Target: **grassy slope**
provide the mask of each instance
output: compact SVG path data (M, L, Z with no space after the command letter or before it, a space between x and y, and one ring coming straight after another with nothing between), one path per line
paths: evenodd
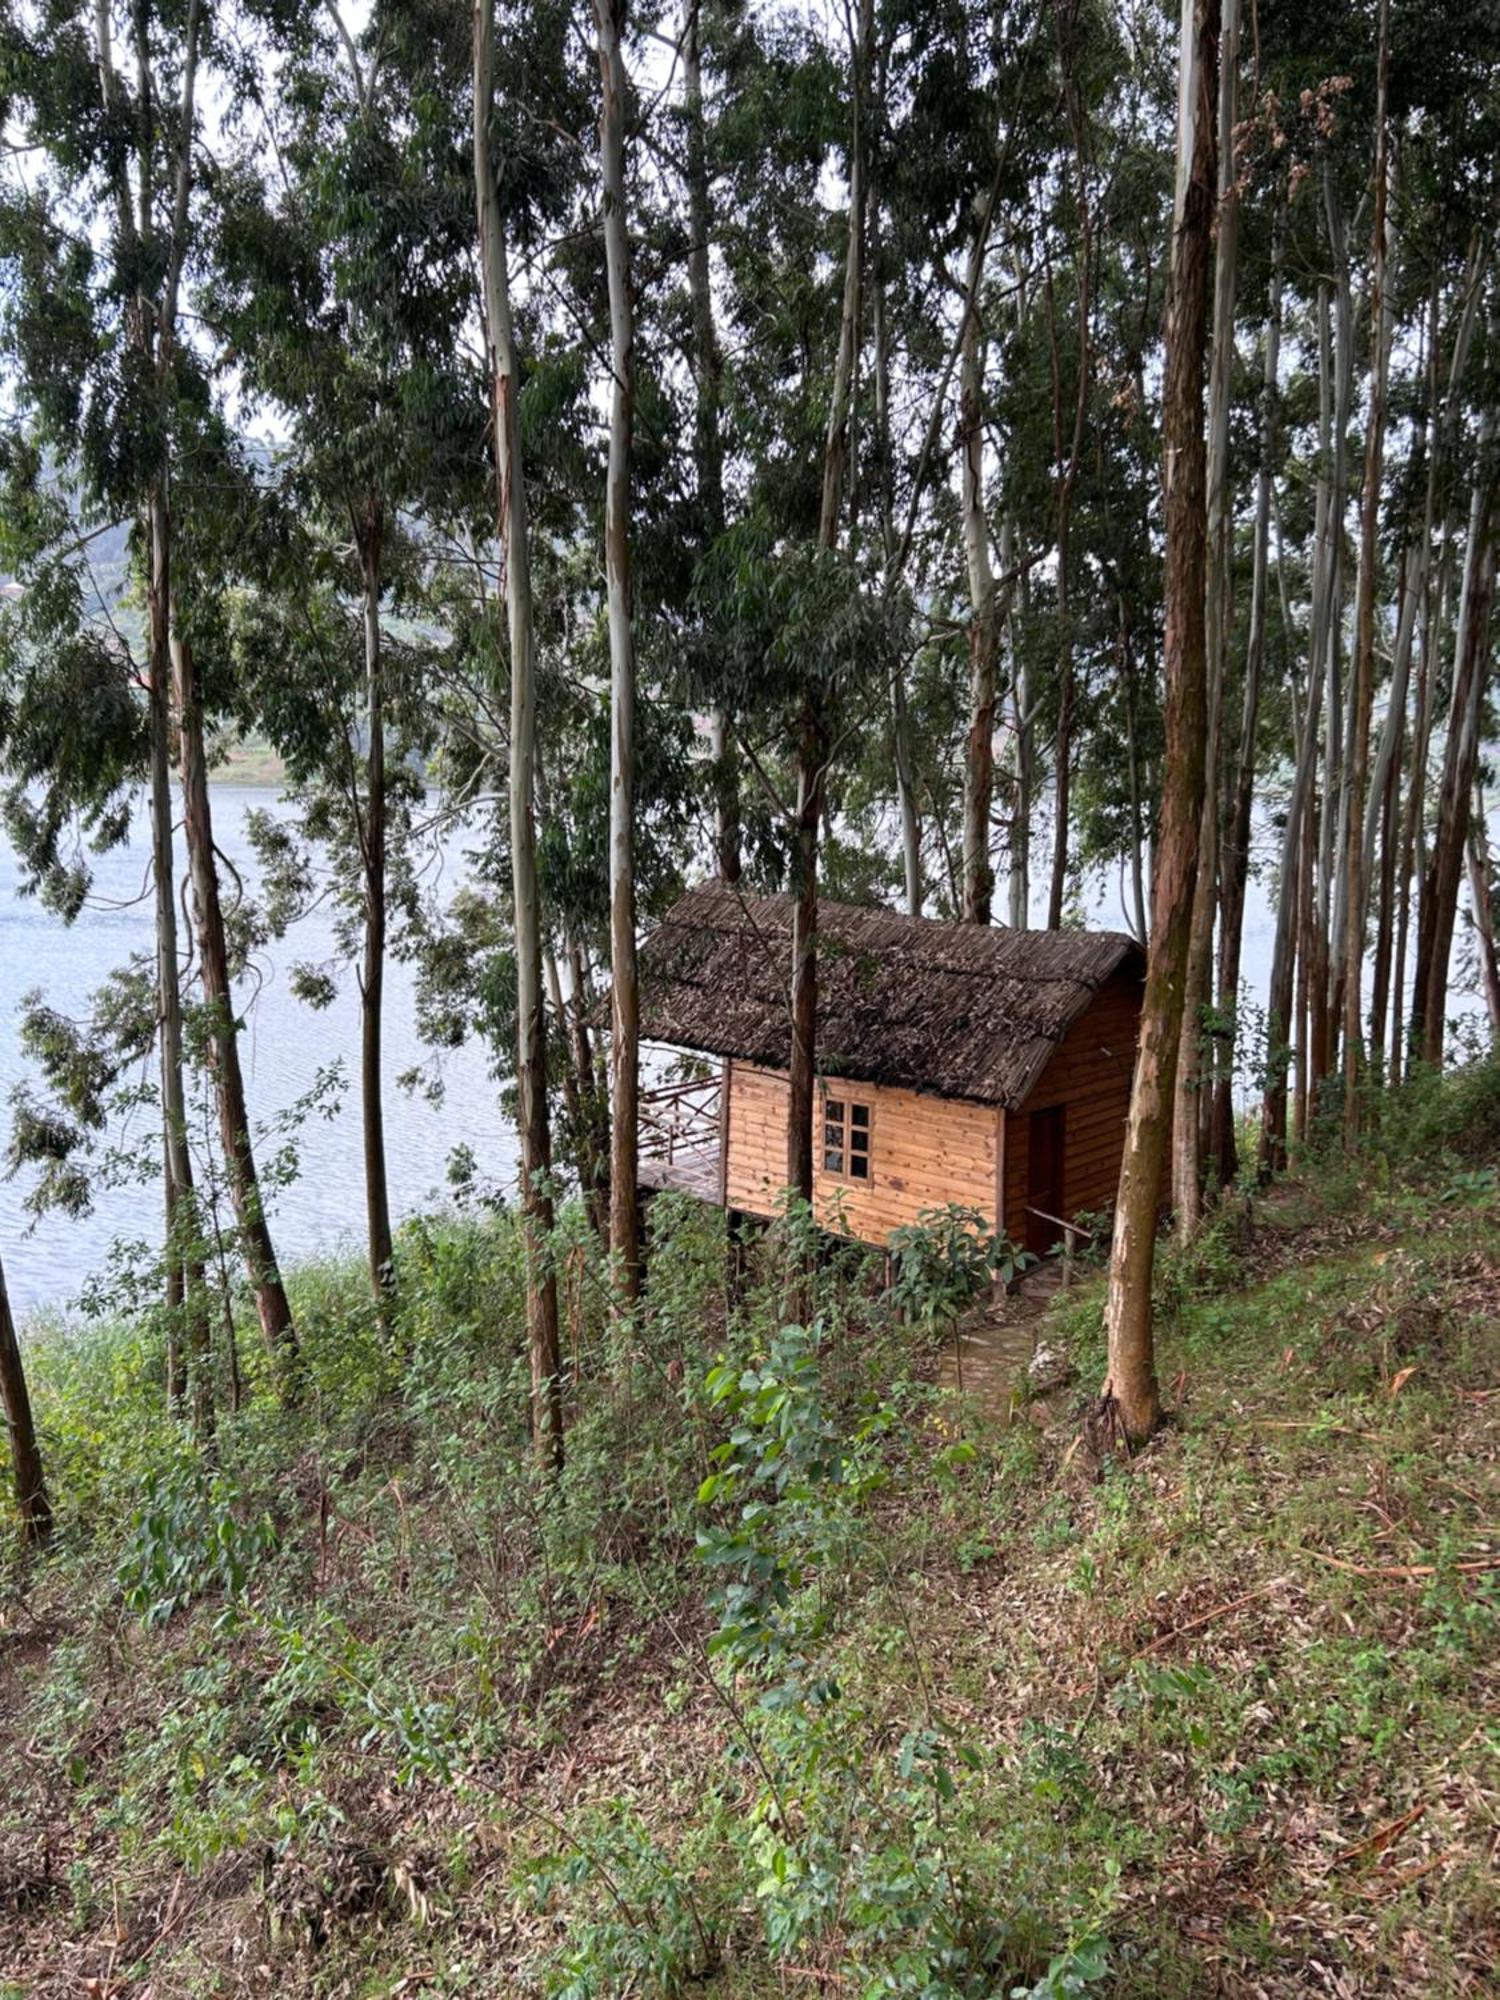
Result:
M1096 1467L1071 1422L974 1435L975 1455L950 1451L915 1399L866 1545L810 1585L838 1599L825 1657L859 1761L874 1771L923 1717L964 1745L947 1849L1015 1919L1006 1967L1032 1979L1068 1933L1105 1937L1112 1995L1478 1993L1500 1953L1496 1739L1496 1458L1500 1373L1500 1195L1450 1158L1419 1173L1279 1189L1252 1213L1235 1208L1163 1279L1162 1350L1177 1421L1132 1467ZM397 1404L358 1341L339 1349L342 1296L331 1280L303 1293L304 1322L325 1327L326 1375L289 1435L267 1402L243 1418L225 1453L281 1532L231 1617L215 1590L151 1630L123 1607L113 1580L124 1532L72 1526L54 1563L5 1575L0 1600L0 1995L102 1995L523 1993L600 1925L641 1933L646 1972L580 1975L576 1992L696 1990L721 1996L870 1991L848 1913L797 1948L793 1972L770 1963L741 1831L763 1787L747 1743L776 1771L781 1739L715 1693L700 1643L710 1627L683 1507L712 1434L700 1406L664 1434L652 1414L682 1388L670 1351L708 1311L680 1271L661 1286L683 1318L603 1429L579 1429L577 1486L556 1516L537 1520L523 1480L483 1476L485 1444L518 1380L464 1367L465 1341L514 1341L483 1304L514 1266L450 1281L424 1355ZM146 1373L128 1345L73 1362L42 1357L43 1401L97 1520L115 1518L142 1473L99 1407L135 1408ZM1098 1285L1063 1300L1052 1326L1097 1380ZM526 1865L549 1852L588 1879L545 1895L527 1891ZM879 1814L848 1837L874 1845Z

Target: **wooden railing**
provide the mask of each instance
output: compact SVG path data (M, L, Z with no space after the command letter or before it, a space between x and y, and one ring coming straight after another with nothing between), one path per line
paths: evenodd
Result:
M642 1093L639 1106L639 1154L643 1158L671 1161L680 1156L718 1150L721 1136L722 1084L718 1076L663 1086Z
M1075 1241L1091 1245L1096 1240L1093 1232L1065 1219L1052 1215L1033 1206L1028 1206L1026 1213L1044 1222L1055 1226L1064 1232L1061 1263L1062 1281L1065 1287L1071 1284L1075 1255Z

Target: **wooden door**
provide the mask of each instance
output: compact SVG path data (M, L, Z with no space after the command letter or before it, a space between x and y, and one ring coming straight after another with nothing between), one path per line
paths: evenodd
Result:
M1048 1221L1033 1211L1043 1211L1048 1218L1064 1218L1065 1106L1056 1106L1030 1113L1028 1125L1028 1155L1026 1248L1037 1255L1046 1254L1062 1241L1064 1233L1057 1220Z

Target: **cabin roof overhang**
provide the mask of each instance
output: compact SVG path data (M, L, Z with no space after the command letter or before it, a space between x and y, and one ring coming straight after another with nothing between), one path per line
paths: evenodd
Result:
M1031 1093L1055 1048L1107 979L1121 969L1144 969L1144 953L1123 933L1066 930L1038 932L907 917L888 910L821 902L818 917L818 1074L1014 1108ZM784 1070L790 1062L791 896L755 896L713 883L685 893L645 942L640 953L641 1031L645 1039Z

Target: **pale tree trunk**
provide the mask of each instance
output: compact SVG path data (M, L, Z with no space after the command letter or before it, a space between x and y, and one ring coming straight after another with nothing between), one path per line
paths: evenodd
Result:
M809 692L799 720L797 750L797 789L792 872L795 897L792 936L791 1033L788 1100L787 1185L805 1202L813 1197L817 1002L818 851L828 752L827 730L818 696ZM845 273L839 339L825 440L819 531L819 544L830 551L837 546L862 308L863 260L867 179L864 140L864 86L873 31L873 0L861 0L858 48L853 52L854 92Z
M1313 965L1309 967L1312 999L1310 1085L1315 1099L1334 1070L1342 1009L1344 932L1348 883L1342 864L1349 808L1348 773L1353 708L1345 700L1343 665L1344 547L1348 484L1348 440L1354 376L1354 309L1346 226L1331 161L1325 158L1323 182L1329 245L1334 277L1334 416L1332 485L1328 526L1330 541L1327 693L1326 781L1320 835Z
M634 332L625 176L625 71L622 47L626 0L594 0L601 91L600 138L603 230L611 328L611 395L604 531L607 617L609 634L611 742L609 857L611 968L611 1244L614 1296L627 1307L639 1291L640 1224L638 1172L639 1002L636 962L636 890L634 864L635 709L636 693L629 521L634 405Z
M584 1180L586 1202L603 1246L608 1249L610 1147L607 1075L602 1073L588 1027L595 995L582 950L564 924L563 949L569 972L570 991L567 1019L569 1046L583 1098L588 1131L587 1154L588 1170Z
M290 1370L297 1353L296 1333L261 1198L249 1125L212 828L201 699L190 643L178 627L174 608L171 648L176 698L181 781L185 807L186 836L201 981L210 1022L211 1058L221 1140L237 1225L265 1346L283 1369L283 1388L291 1388Z
M1471 812L1467 853L1470 891L1481 981L1493 1043L1500 1042L1500 958L1497 953L1486 809L1481 786L1476 781Z
M542 1467L557 1472L563 1464L564 1435L557 1283L550 1241L554 1224L540 906L535 826L536 707L534 634L526 492L517 411L518 371L509 289L507 249L489 145L493 98L493 0L476 0L473 13L473 153L486 337L491 383L499 535L503 552L511 677L509 800L517 977L517 1068L533 1445Z
M177 1348L177 1321L184 1316L195 1429L202 1435L212 1428L213 1411L207 1295L186 1127L171 790L170 635L171 539L166 450L148 484L142 510L148 563L147 596L150 671L151 809L156 928L157 1011L164 1143L167 1295L170 1351ZM178 112L179 139L169 237L164 247L159 242L146 155L138 156L139 216L123 161L115 173L115 209L120 237L137 270L139 288L126 307L131 337L163 406L169 393L181 272L187 249L200 18L199 0L190 0L184 23L184 56ZM111 16L107 0L96 0L94 11L95 56L104 105L119 118L124 115L113 51ZM134 18L138 73L150 77L145 16ZM149 150L154 136L154 108L144 92L140 108L142 144ZM144 288L160 259L161 289L154 300ZM167 438L171 427L163 408L162 435Z
M363 518L356 524L362 571L367 743L365 808L360 832L364 886L364 939L359 981L361 1017L361 1090L369 1281L382 1327L387 1330L394 1271L383 1112L382 1065L383 994L387 943L387 798L385 765L384 684L380 615L383 512L379 499L372 499Z
M1185 981L1173 1111L1173 1200L1178 1234L1185 1239L1197 1230L1203 1213L1203 1099L1213 1079L1205 1055L1205 1008L1211 996L1212 949L1218 894L1219 797L1223 701L1231 612L1231 513L1228 480L1228 433L1233 364L1239 204L1234 151L1240 40L1240 0L1223 0L1217 136L1218 163L1211 356L1207 429L1205 592L1206 701L1205 790Z
M1013 928L1028 928L1030 903L1030 820L1034 791L1035 733L1031 707L1031 682L1029 666L1021 657L1014 613L1007 620L1010 633L1014 756L1008 878L1008 921ZM1019 569L1019 607L1023 626L1029 610L1030 584L1026 565L1018 559L1016 530L1013 516L1008 515L1002 530L1002 565L1006 570Z
M1264 330L1260 448L1253 536L1251 593L1240 732L1234 788L1221 863L1222 902L1218 983L1220 1016L1236 1024L1214 1081L1212 1153L1219 1185L1230 1186L1238 1170L1233 1110L1233 1057L1238 1038L1239 982L1256 772L1256 744L1261 691L1265 668L1267 612L1269 589L1269 534L1275 473L1285 207L1279 199L1273 217L1270 289Z
M1424 1061L1439 1065L1443 1057L1448 969L1467 839L1470 800L1478 764L1480 726L1489 662L1489 637L1495 582L1496 551L1493 536L1493 502L1487 460L1493 429L1492 412L1483 412L1478 439L1479 478L1474 491L1442 775L1438 797L1438 818L1421 894L1413 994L1419 1031L1417 1046Z
M963 800L963 921L982 924L991 922L994 881L990 842L994 773L994 742L1001 613L990 557L989 529L984 500L984 443L983 342L978 304L966 313L961 338L960 410L961 516L970 602L969 651L970 678L968 731ZM972 249L966 298L977 299L986 241L977 236Z
M1054 460L1059 476L1056 523L1057 601L1059 634L1058 717L1054 741L1054 783L1056 818L1046 927L1056 929L1061 926L1068 867L1075 662L1075 636L1072 623L1070 542L1072 506L1084 435L1091 370L1093 239L1084 112L1074 67L1075 53L1067 11L1058 9L1063 102L1069 124L1077 182L1075 192L1079 217L1076 299L1078 326L1077 382L1067 458L1063 460L1062 383L1053 292L1049 271L1045 287L1048 305L1052 382Z
M149 577L147 595L149 663L150 798L156 944L156 1004L166 1183L166 1254L170 1321L183 1320L194 1429L201 1437L213 1428L214 1412L208 1301L187 1127L173 835L174 819L171 767L170 523L165 496L158 481L153 487L147 510Z
M1307 693L1282 843L1277 912L1267 1004L1266 1086L1263 1105L1258 1170L1263 1178L1286 1168L1288 1133L1288 1063L1294 1035L1294 976L1296 981L1295 1036L1297 1050L1296 1133L1300 1138L1309 1064L1307 999L1313 985L1313 787L1317 766L1324 683L1328 662L1332 567L1330 518L1333 506L1331 472L1334 411L1328 286L1319 287L1318 304L1320 417Z
M874 385L878 497L883 559L888 583L894 583L897 553L891 462L890 374L885 286L879 231L879 203L873 203L870 221L873 308ZM908 915L920 917L924 898L921 821L913 763L906 680L907 662L904 657L897 661L892 677L892 735L903 866L903 886Z
M723 451L721 430L722 358L714 317L710 260L711 210L704 113L700 37L701 0L686 0L682 44L686 130L686 172L690 237L688 272L692 308L695 387L694 454L704 536L711 541L724 532ZM715 873L722 882L734 885L741 875L739 773L734 734L728 714L720 708L710 718L710 750L713 778Z
M0 1262L0 1409L5 1417L17 1504L25 1540L39 1545L51 1535L53 1518L16 1329L9 1300L3 1264Z
M1125 695L1127 771L1132 835L1130 857L1132 901L1131 932L1142 945L1149 940L1149 926L1145 880L1145 834L1138 738L1137 709L1138 698L1135 650L1129 626L1125 599L1122 592L1118 598Z
M1216 188L1215 109L1219 0L1183 0L1180 36L1176 181L1164 372L1163 421L1165 552L1165 755L1147 973L1112 1242L1106 1315L1108 1374L1102 1401L1110 1419L1132 1443L1149 1437L1161 1418L1153 1339L1152 1282L1163 1168L1167 1157L1203 798L1206 709L1205 596L1206 503L1203 416L1204 315Z
M1415 995L1405 996L1405 972L1409 941L1413 878L1421 869L1421 842L1436 679L1432 669L1447 596L1453 528L1450 511L1445 510L1442 556L1436 563L1431 552L1436 533L1439 474L1449 461L1458 387L1466 367L1478 312L1488 253L1482 236L1476 236L1470 252L1467 282L1458 317L1449 368L1447 403L1440 413L1437 332L1440 287L1435 279L1430 308L1428 415L1429 458L1424 512L1422 582L1419 618L1421 637L1408 791L1402 821L1397 865L1398 889L1397 931L1392 982L1390 1079L1394 1086L1403 1076L1416 1016Z
M1360 556L1356 604L1356 633L1351 692L1352 709L1345 837L1345 919L1343 937L1343 1064L1345 1145L1351 1149L1358 1143L1363 1056L1361 979L1364 953L1368 886L1364 824L1375 672L1374 652L1377 545L1386 416L1386 390L1392 317L1387 295L1389 0L1380 0L1374 219L1372 250L1370 392L1363 477Z
M1404 553L1398 590L1397 631L1386 711L1373 764L1364 821L1362 866L1364 882L1375 890L1375 943L1368 1039L1369 1062L1378 1079L1383 1077L1385 1033L1394 950L1395 874L1397 856L1401 766L1414 635L1426 554L1425 542L1409 541ZM1379 876L1375 871L1377 840L1379 844Z

